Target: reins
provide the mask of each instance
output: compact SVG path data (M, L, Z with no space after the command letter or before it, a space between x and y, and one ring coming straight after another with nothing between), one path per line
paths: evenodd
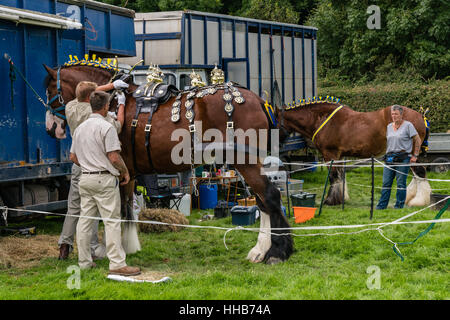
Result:
M12 88L13 83L16 79L15 73L19 74L26 84L32 91L39 102L41 102L44 107L48 111L52 114L66 121L66 116L59 112L65 110L65 106L64 100L62 94L60 82L60 67L58 68L57 75L57 94L46 104L41 97L28 81L18 68L14 64L11 57L5 52L4 57L10 65L10 70L9 75L11 82L11 91L13 91L13 86ZM55 109L50 106L57 98L61 106ZM13 97L13 93L11 93L11 102L14 107Z

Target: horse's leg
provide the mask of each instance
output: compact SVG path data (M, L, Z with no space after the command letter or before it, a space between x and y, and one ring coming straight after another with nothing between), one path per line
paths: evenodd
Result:
M344 172L343 168L339 168L333 167L330 173L330 186L325 204L330 205L337 205L342 204L342 199L344 184L344 180L343 178ZM344 198L345 200L349 199L347 185L345 181L345 193Z
M135 253L141 249L137 233L137 227L136 223L132 222L124 222L122 226L122 244L124 249L127 254ZM128 184L120 188L121 192L121 198L122 218L129 220L137 220L133 213L133 197L135 182L135 180L131 180Z
M258 263L263 261L266 254L270 248L272 244L271 240L270 227L270 216L266 213L260 209L260 229L257 242L255 246L251 249L247 256L247 259L254 263ZM259 196L258 199L259 201Z
M268 179L265 175L261 175L261 165L236 165L236 169L241 173L247 183L252 189L257 196L257 202L261 212L260 232L258 236L257 244L251 249L247 257L252 262L260 262L264 261L269 264L277 263L287 260L293 251L293 241L291 235L278 235L287 232L287 230L271 230L271 228L289 228L289 223L282 213L280 201L280 192Z

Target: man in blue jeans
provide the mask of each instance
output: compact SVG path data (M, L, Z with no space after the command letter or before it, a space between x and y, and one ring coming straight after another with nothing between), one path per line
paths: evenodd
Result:
M403 107L397 105L393 105L391 110L391 114L393 122L387 126L387 144L385 160L388 166L395 165L390 168L384 167L383 172L383 187L381 192L381 196L376 209L386 209L388 205L393 181L395 177L397 180L397 188L395 208L399 209L404 207L406 196L406 185L407 177L411 163L415 163L419 154L421 141L416 129L411 122L403 119ZM414 153L413 150L413 143L414 145Z

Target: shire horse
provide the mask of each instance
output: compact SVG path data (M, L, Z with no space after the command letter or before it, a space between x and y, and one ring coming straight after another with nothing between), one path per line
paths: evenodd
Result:
M133 153L132 143L132 122L136 112L136 100L130 92L134 92L138 87L134 84L130 84L126 97L124 125L119 136L122 146L121 155L129 171L132 180L138 174L165 173L172 173L183 172L192 168L190 163L174 164L171 158L171 151L178 142L170 140L172 132L178 129L188 129L190 124L185 115L185 102L187 98L184 92L181 98L181 105L180 120L175 123L171 121L171 109L176 97L172 96L155 111L151 123L151 132L149 141L151 162L145 144L145 125L149 117L149 113L141 113L138 118L138 122L135 132L135 149ZM247 161L250 154L246 154L246 160L244 164L234 164L235 168L240 172L246 183L256 195L257 203L261 211L261 223L257 242L247 255L247 259L254 263L264 262L270 264L286 261L294 251L292 237L283 233L283 228L289 228L289 223L282 213L280 203L280 192L261 172L262 164L258 161L255 165ZM44 65L48 73L45 83L47 88L47 98L53 111L60 110L56 112L46 111L46 125L48 133L52 136L60 139L66 136L66 121L64 117L64 111L61 105L75 98L75 87L81 81L91 81L101 85L107 84L113 77L113 71L91 66L65 66L53 69ZM206 129L214 128L220 130L222 136L226 138L227 123L230 119L224 109L223 89L217 87L217 93L194 98L194 105L195 121L201 121L203 133ZM268 119L263 109L264 100L246 88L238 88L246 102L235 106L232 118L235 129L249 130L270 129ZM122 199L122 215L124 215L124 200L132 201L133 182L130 181L125 192L128 196ZM53 99L56 95L62 98ZM59 78L60 86L56 85ZM274 231L270 228L279 228Z
M392 122L390 106L373 112L356 112L349 107L326 99L325 101L315 100L289 107L283 106L281 111L277 110L276 115L278 123L278 127L281 131L280 138L294 132L300 133L304 137L311 140L315 147L322 155L325 161L338 160L345 156L361 158L377 157L386 151L386 135L387 125ZM330 188L325 203L329 205L337 205L342 203L343 172L342 168L333 167L330 174ZM426 135L426 128L423 117L420 113L404 106L403 119L411 122L418 131L422 145ZM349 197L346 193L345 198ZM321 126L327 120L326 124Z

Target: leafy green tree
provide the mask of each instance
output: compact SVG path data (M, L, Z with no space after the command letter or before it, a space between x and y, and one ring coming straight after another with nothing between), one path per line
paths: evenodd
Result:
M222 0L187 0L183 1L177 0L159 0L158 3L159 8L163 11L183 10L187 9L208 12L218 12L222 6Z
M281 22L292 23L296 24L299 20L299 14L295 10L289 0L244 0L242 9L236 12L238 15L257 19L275 21Z
M331 0L319 0L318 6L313 12L308 20L308 24L318 28L318 51L319 59L325 68L337 69L341 75L354 79L364 78L369 79L374 78L377 72L392 72L394 68L405 71L414 76L419 76L423 78L444 78L450 74L450 2L442 0L403 1L399 0L360 1L352 0L337 1ZM367 24L368 14L366 9L374 2L380 7L381 29L368 29Z
M219 12L223 5L221 0L153 0L101 0L102 2L124 7L135 10L137 12L147 12L166 11L183 10L187 9L200 11L211 12Z

